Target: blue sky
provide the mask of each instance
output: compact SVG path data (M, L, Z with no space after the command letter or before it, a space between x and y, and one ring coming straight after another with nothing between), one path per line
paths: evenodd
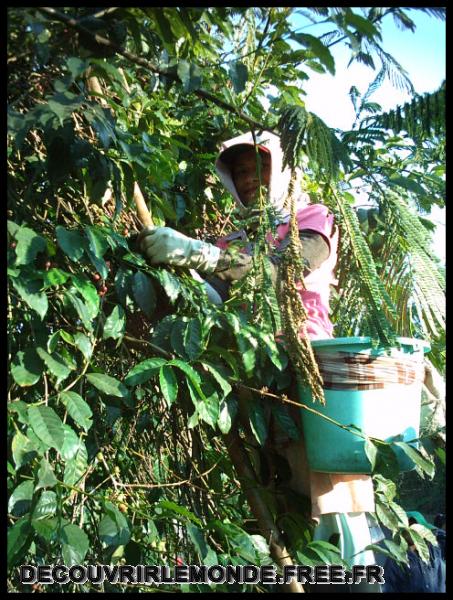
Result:
M395 58L406 71L418 94L435 91L446 77L446 22L416 10L412 10L408 13L417 26L415 32L399 29L391 16L383 19L382 38L381 46ZM348 68L350 50L340 43L331 47L336 66L336 75L309 73L310 79L303 82L303 88L306 93L305 100L307 109L320 117L331 127L347 130L351 127L354 120L354 110L349 97L350 89L354 84L363 95L378 72L360 63L354 63ZM394 87L389 80L370 97L370 101L378 102L384 111L389 110L410 100L409 95ZM434 241L434 251L441 260L445 261L445 209L434 207L429 218L437 225ZM314 35L319 35L331 29L324 26L312 26L308 20L298 14L294 19L295 29Z
M446 65L446 23L419 11L413 11L409 13L416 25L415 32L399 29L391 16L383 20L382 39L381 46L394 57L407 72L418 94L436 90L445 78ZM349 90L354 84L363 94L378 72L360 63L353 63L348 69L350 51L340 42L330 48L335 59L336 67L335 76L310 72L310 79L304 82L305 98L307 109L321 117L329 126L347 130L352 124L354 119L354 112L349 96ZM409 96L396 88L387 80L382 86L369 100L381 103L383 110L388 110L409 100ZM294 23L297 29L308 24L303 32L318 35L329 29L324 26L311 26L303 16L295 16Z

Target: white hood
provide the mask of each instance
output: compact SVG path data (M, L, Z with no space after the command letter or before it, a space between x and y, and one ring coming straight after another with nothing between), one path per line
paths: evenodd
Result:
M273 206L280 212L281 216L280 222L284 222L288 220L289 216L289 207L285 209L284 205L291 177L291 170L287 167L283 170L283 154L280 143L280 138L272 133L266 131L256 136L256 142L258 146L263 146L269 150L271 157L271 167L269 191L270 200ZM220 153L215 164L219 178L226 188L233 196L240 211L243 212L246 208L241 201L233 181L229 165L222 161L222 153L229 148L238 145L249 144L254 147L253 135L249 132L223 142L220 148ZM308 194L300 192L296 198L297 206L297 210L301 209L309 203L309 198ZM300 170L297 170L298 177L296 183L296 194L300 186L299 182L301 174Z

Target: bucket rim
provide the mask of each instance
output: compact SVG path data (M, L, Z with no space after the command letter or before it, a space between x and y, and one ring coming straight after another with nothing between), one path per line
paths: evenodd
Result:
M312 340L311 344L314 349L338 345L356 345L358 344L369 345L373 342L371 336L359 336L357 337L348 337L332 338ZM416 338L398 337L396 339L401 345L414 347L416 349L422 349L425 354L431 350L431 346L428 341Z

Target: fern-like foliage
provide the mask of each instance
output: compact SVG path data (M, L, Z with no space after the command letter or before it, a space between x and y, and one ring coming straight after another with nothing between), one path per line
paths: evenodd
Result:
M421 326L426 333L437 337L440 332L438 328L445 328L445 278L432 258L430 253L431 239L429 234L420 221L417 215L413 213L403 198L394 192L386 191L386 202L395 215L398 225L399 235L407 245L408 262L412 277L414 299L421 310Z
M412 138L419 138L424 139L434 135L438 136L445 131L445 97L446 87L444 81L438 90L432 93L428 93L421 96L417 95L412 101L407 103L402 107L399 106L395 109L385 113L364 119L362 123L369 126L385 129L392 129L395 134L405 130Z
M282 162L293 170L299 166L305 154L308 158L312 169L316 175L322 175L328 180L337 178L341 163L347 171L350 165L350 160L345 148L332 129L327 126L318 116L307 111L303 106L288 106L282 112L277 126L279 131L284 158Z
M340 260L337 271L342 274L339 278L339 286L342 291L341 295L334 304L332 315L336 317L336 336L343 335L369 335L380 340L383 345L390 345L395 343L395 338L398 333L394 326L397 320L397 315L395 307L379 275L370 249L363 235L357 215L351 204L351 199L346 195L335 193L332 189L331 194L336 202L337 223L340 230Z
M373 335L383 338L379 331L384 318L389 328L397 335L405 337L421 337L430 341L434 346L441 337L445 324L445 277L431 255L431 237L418 216L411 209L404 198L387 188L384 195L376 199L381 208L379 213L385 226L384 244L376 256L376 263L368 256L365 235L354 223L355 212L349 203L344 206L345 198L337 197L336 220L340 228L340 242L337 272L339 293L332 298L331 306L336 336ZM376 306L377 294L381 295L381 306ZM368 260L372 271L365 274Z

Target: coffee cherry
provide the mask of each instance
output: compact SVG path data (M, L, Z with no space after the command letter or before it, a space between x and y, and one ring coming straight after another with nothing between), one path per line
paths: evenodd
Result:
M99 273L94 273L93 277L92 277L94 281L98 281L102 278L101 277Z
M51 261L46 261L45 266L45 270L48 271L52 266L52 265Z
M12 242L10 245L10 248L15 249L17 245L16 242Z

